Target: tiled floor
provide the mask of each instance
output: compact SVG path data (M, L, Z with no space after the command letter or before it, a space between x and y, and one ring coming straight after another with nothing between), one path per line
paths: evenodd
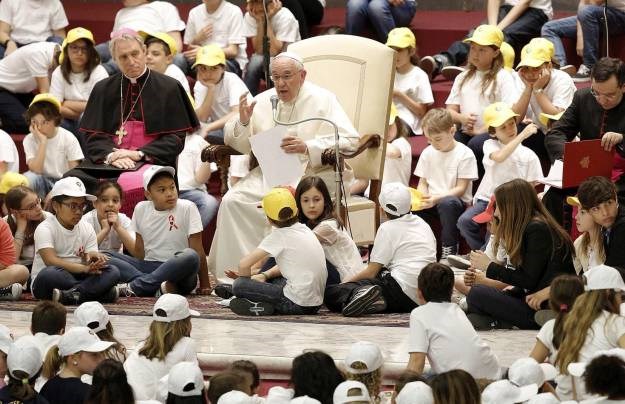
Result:
M377 343L384 353L386 374L390 376L395 375L403 369L408 359L407 347L408 329L396 328L296 323L286 323L228 320L193 319L192 337L196 340L203 368L209 373L223 369L231 361L244 358L253 360L263 371L264 377L281 378L286 376L292 359L307 349L318 349L326 352L339 361L344 358L351 343L360 340L365 340ZM481 333L482 337L490 344L503 366L509 366L516 359L528 355L534 343L536 331L493 331ZM115 330L115 334L128 348L132 348L147 335L150 317L125 316L113 316L111 321ZM0 310L0 323L9 327L16 337L29 333L30 313L4 311ZM73 315L68 316L68 327L73 323Z

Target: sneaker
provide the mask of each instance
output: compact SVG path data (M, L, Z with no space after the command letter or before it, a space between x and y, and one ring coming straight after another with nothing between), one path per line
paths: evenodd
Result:
M538 325L542 327L545 323L552 319L556 319L556 314L554 311L550 310L539 310L535 313L534 318L534 320Z
M497 320L490 316L474 313L468 313L467 317L473 326L476 331L487 331L497 329L511 329L514 327L512 325L501 320Z
M577 73L571 76L573 81L579 83L586 82L590 81L590 68L583 64L581 65L580 65L578 70Z
M22 285L18 283L14 283L10 285L2 288L0 288L0 300L7 301L16 301L20 299L23 289Z
M229 299L234 296L233 292L232 291L232 285L230 284L223 283L215 286L214 290L213 290L215 294L219 297L223 299Z
M115 303L117 300L119 296L119 292L117 287L115 286L114 286L104 295L100 298L100 301L104 303Z
M448 264L453 267L456 268L460 269L465 270L469 268L471 264L469 260L464 257L459 255L451 254L446 257Z
M344 307L342 311L342 315L349 317L354 316L358 316L365 313L368 308L382 295L382 291L380 287L381 286L374 285L370 286L361 287L354 292L353 296L350 300Z
M254 302L244 298L238 298L234 297L230 302L229 306L232 311L236 314L246 316L263 316L272 315L274 312L274 307L272 304L265 302Z
M385 311L387 307L387 305L386 301L382 295L380 295L378 299L372 303L371 304L364 312L364 314L374 314L381 313Z
M64 305L79 305L81 301L81 297L79 292L74 288L67 290L61 290L54 287L52 295L52 301L60 303Z
M429 56L425 56L420 59L420 63L419 65L422 70L427 74L431 81L434 77L436 77L432 74L438 70L438 64L434 58L435 57Z
M577 72L577 70L574 65L568 64L563 66L562 67L561 65L560 70L572 76Z
M456 255L458 251L458 246L456 245L452 245L454 246L442 246L441 255L441 260L445 260L451 255Z
M135 297L136 295L132 290L129 283L123 283L117 285L118 296L121 297Z
M447 80L453 81L459 74L465 71L465 68L456 66L446 66L441 69L441 73L445 78Z

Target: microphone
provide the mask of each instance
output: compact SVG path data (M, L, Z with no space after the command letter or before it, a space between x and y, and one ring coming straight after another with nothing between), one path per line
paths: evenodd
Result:
M273 117L274 121L276 120L277 106L279 100L277 96L276 95L272 95L270 98L270 100L272 107Z

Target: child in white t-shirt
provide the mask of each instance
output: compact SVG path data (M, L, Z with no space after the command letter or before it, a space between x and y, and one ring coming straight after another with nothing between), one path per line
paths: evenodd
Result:
M265 17L264 7L266 7L267 16L269 21L267 28L267 35L271 39L269 45L269 55L273 57L284 51L289 44L300 40L299 24L297 20L289 10L283 7L279 1L269 0L252 0L247 3L247 11L244 16L243 33L247 38L251 38L254 52L251 57L247 66L244 76L244 81L253 96L258 95L260 82L264 77L263 36L263 32Z
M78 136L78 123L83 113L92 90L97 82L108 77L108 73L100 64L100 58L95 49L93 35L90 31L84 28L79 27L71 30L62 45L62 52L60 58L60 65L54 71L51 78L50 91L61 103L60 111L64 119L62 126Z
M188 301L182 296L175 294L164 294L155 302L153 309L153 318L147 339L138 346L130 355L124 364L128 380L134 392L135 400L158 400L164 402L159 385L167 386L167 382L163 379L175 364L182 362L191 362L198 365L196 343L190 336L192 327L191 316L199 316L198 312L189 308Z
M408 312L417 307L417 277L422 268L429 263L436 261L436 240L431 229L423 219L411 213L411 193L405 185L398 183L391 183L383 186L379 198L380 204L389 219L380 226L376 235L368 266L363 270L343 283L329 286L326 290L325 304L330 310L340 312L347 317L382 312Z
M431 263L421 270L418 279L418 288L417 292L421 305L413 310L410 317L410 327L408 343L408 350L410 354L407 370L423 373L426 357L433 373L437 374L456 369L465 370L475 378L484 378L494 380L501 378L501 370L497 358L492 352L490 348L479 336L464 313L458 305L451 302L454 280L454 273L448 266L438 263Z
M28 108L25 117L31 131L24 139L23 143L26 161L29 170L24 174L28 179L31 188L38 194L40 198L44 199L55 183L69 170L77 166L84 156L77 138L69 131L59 126L62 118L60 111L61 104L54 96L48 93L37 94Z
M450 255L455 255L458 251L458 239L457 222L472 198L472 181L477 180L477 166L475 156L468 147L454 139L455 126L450 113L446 109L439 108L428 111L422 121L424 133L430 144L420 155L414 174L419 177L418 189L422 195L420 209L417 214L427 221L438 218L441 224L441 238L442 250L441 259L445 259Z
M226 71L226 56L223 50L214 44L202 47L197 52L196 61L193 66L197 71L197 80L194 86L194 93L196 101L196 113L202 126L202 136L212 144L224 144L223 127L233 116L238 116L239 108L239 101L242 95L246 94L248 90L244 83L236 74Z
M4 131L0 129L0 179L4 173L9 172L19 173L20 170L19 165L20 164L18 151L14 142L10 135Z
M533 124L527 125L521 133L517 134L516 116L518 116L506 103L499 102L490 105L484 110L483 119L490 135L495 138L485 141L483 147L483 165L485 169L485 173L473 199L473 206L466 210L458 220L458 229L469 245L471 249L478 250L486 243L481 234L480 225L472 220L474 216L484 211L495 189L500 185L511 180L519 178L531 183L542 178L542 170L539 159L534 152L520 143L537 132L537 127Z
M135 232L135 245L132 257L114 252L110 253L110 261L120 268L121 280L129 284L120 289L120 294L127 296L152 296L163 293L178 293L182 295L188 294L195 289L199 270L207 274L206 260L201 237L203 228L198 210L192 202L179 198L174 180L175 168L152 165L143 174L143 186L147 200L136 205L132 219L132 228Z
M119 184L111 181L104 181L99 183L95 195L97 199L94 203L94 209L88 212L83 216L82 220L92 226L96 232L99 251L108 252L121 252L123 248L132 253L134 251L135 235L132 229L131 221L125 214L118 212L120 211L123 192Z
M120 275L118 268L107 262L108 258L98 250L95 232L91 226L81 221L82 215L87 206L87 201L95 201L95 196L86 193L84 185L77 177L66 177L56 182L50 193L51 204L56 216L48 218L37 227L34 235L36 255L32 266L32 291L35 298L53 300L66 305L95 300L106 302L114 302L118 295L116 287Z
M228 269L225 274L234 279L232 290L235 296L230 302L231 310L240 315L271 315L274 311L280 314L316 314L323 302L327 274L324 251L315 234L305 225L298 222L298 212L296 202L292 192L288 189L278 187L271 190L263 197L262 206L268 219L273 226L271 233L264 238L257 248L242 258L237 272ZM252 276L251 269L252 265L270 256L274 257L277 265L268 270Z
M173 78L179 82L187 93L190 98L191 93L189 84L185 74L180 68L173 63L174 58L178 52L175 41L169 34L162 32L147 32L141 31L139 34L143 37L147 52L146 59L146 64L150 69Z
M223 50L227 58L226 63L228 71L233 73L240 77L247 64L246 46L247 42L243 30L243 14L240 7L225 0L203 0L203 3L190 10L184 35L184 42L189 48L184 54L188 61L193 64L196 59L196 54L199 48L211 44L215 44Z
M429 79L426 73L417 66L413 65L411 59L416 54L416 40L410 28L402 27L391 30L388 35L386 45L397 51L396 73L394 80L393 101L397 108L399 118L410 128L411 134L422 134L421 124L421 120L427 111L428 106L434 102Z

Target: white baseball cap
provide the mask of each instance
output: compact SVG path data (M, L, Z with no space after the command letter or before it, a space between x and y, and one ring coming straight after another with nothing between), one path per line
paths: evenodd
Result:
M289 402L292 404L321 404L319 400L313 398L306 395L307 396L302 396L294 398Z
M574 362L569 364L567 368L568 372L573 376L580 377L585 373L586 367L592 360L600 356L615 356L625 361L625 349L619 348L614 348L609 350L602 350L594 352L591 356L588 362Z
M557 404L562 402L551 393L541 393L531 398L527 401L527 404Z
M513 404L527 401L538 393L538 386L534 384L519 387L514 385L508 380L499 380L492 383L485 388L482 394L482 404Z
M397 404L434 404L434 400L432 390L430 386L425 383L421 381L415 381L405 384L404 386L397 396L396 401Z
M373 343L365 341L359 341L353 344L352 344L348 353L344 360L347 371L353 374L361 374L373 372L378 369L383 365L384 359L379 347ZM355 369L352 365L356 362L361 362L366 365L366 369Z
M585 291L595 290L609 289L625 291L625 282L617 269L606 265L600 265L592 268L583 274L586 279Z
M16 371L21 371L26 373L29 379L38 373L43 364L43 355L38 345L30 338L23 337L16 340L11 346L7 355L7 366L10 374L17 379L14 373Z
M333 396L333 404L340 404L356 402L362 401L371 402L371 399L367 387L361 382L352 380L348 380L341 383L336 387Z
M79 178L75 177L66 177L58 180L54 185L52 189L48 195L51 198L58 196L80 197L84 197L90 201L94 201L98 198L96 196L86 193L85 187L83 183Z
M12 334L9 328L1 324L0 325L0 351L5 352L3 353L8 354L8 351L10 347L13 343L14 342Z
M221 395L216 404L254 404L254 401L252 397L241 391L236 390L232 390Z
M204 381L202 371L196 363L190 362L179 362L170 369L168 380L168 392L181 397L200 396L204 387Z
M84 302L74 311L74 315L77 325L90 328L96 333L100 331L105 330L109 321L109 314L102 304L96 301Z
M558 373L555 367L549 363L538 363L535 359L527 357L516 360L509 369L508 374L508 379L514 384L518 386L523 386L533 384L541 386L547 381L555 379Z
M86 352L102 352L108 349L116 343L113 342L103 341L96 335L94 331L87 327L74 327L61 336L58 344L59 356L64 357L83 351Z
M144 190L148 191L148 186L153 177L158 173L162 172L166 172L175 177L175 170L173 167L165 166L153 165L146 169L143 173L143 186Z
M286 404L290 403L293 398L294 394L294 390L290 388L285 388L281 386L274 386L269 389L267 394L266 401L267 403L276 404Z
M397 182L394 182L383 185L379 197L379 201L383 210L392 215L399 216L410 212L411 204L411 194L408 187L401 183Z
M199 316L200 313L189 308L189 304L186 298L178 294L169 293L161 296L156 302L153 308L153 320L161 322L171 322L185 319L191 316ZM156 315L158 310L164 311L165 316Z

